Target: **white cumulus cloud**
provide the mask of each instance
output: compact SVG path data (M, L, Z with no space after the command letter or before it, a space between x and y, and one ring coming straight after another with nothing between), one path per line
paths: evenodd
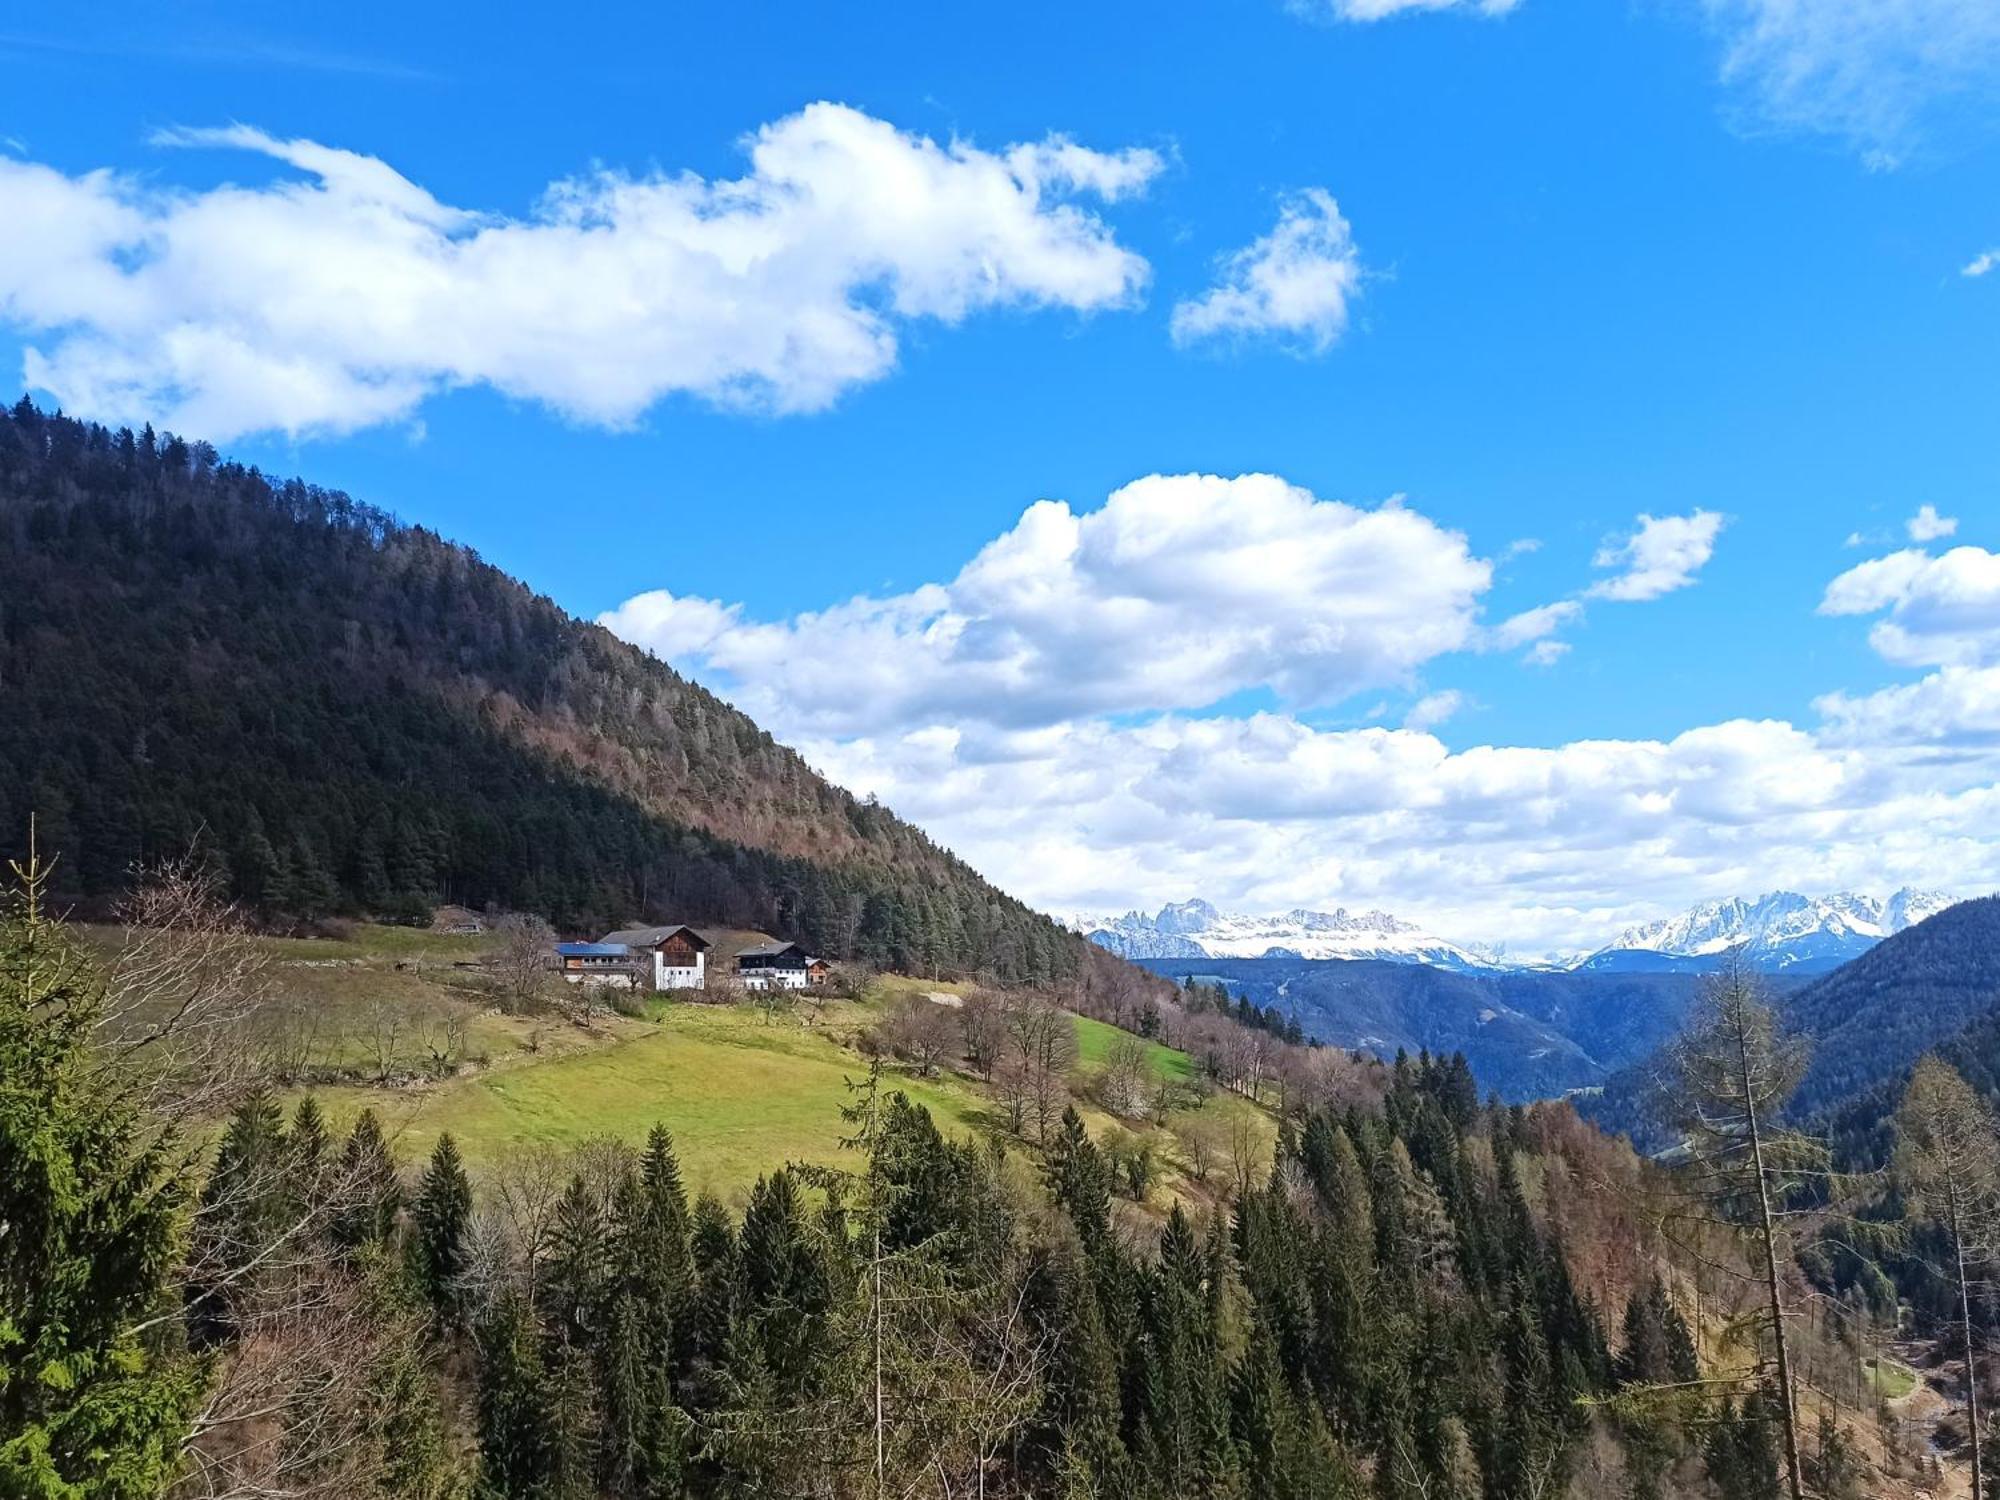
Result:
M407 417L430 394L480 384L594 424L627 425L670 394L777 412L813 411L896 365L899 328L921 318L951 324L989 308L1109 309L1133 303L1150 269L1077 199L1119 200L1142 190L1163 164L1152 150L1093 151L1061 136L991 152L961 141L936 142L839 104L819 103L761 128L745 141L749 171L733 180L604 170L550 184L532 215L517 219L448 205L377 158L242 128L162 133L162 145L221 147L269 157L303 176L189 192L102 171L70 176L43 165L0 157L0 318L29 335L26 378L70 408L113 420L149 419L219 440L253 430L340 431Z
M1698 509L1685 516L1659 516L1641 514L1633 534L1601 548L1593 559L1595 567L1619 569L1616 575L1589 586L1586 597L1625 602L1648 601L1690 585L1712 556L1717 538L1726 520L1720 513Z
M1958 546L1936 556L1919 549L1907 549L1865 562L1839 575L1828 585L1819 612L1839 616L1883 614L1870 631L1870 643L1885 660L1905 666L1985 665L2000 662L2000 555L1974 546Z
M1283 200L1277 225L1270 233L1222 258L1218 283L1199 297L1178 302L1171 315L1171 333L1176 344L1187 345L1215 339L1277 338L1300 350L1323 354L1340 338L1348 323L1350 302L1357 295L1363 271L1349 225L1331 194L1315 187Z
M1962 270L1962 275L1969 278L1976 278L1985 276L2000 266L2000 249L1994 249L1977 254Z
M1267 687L1300 704L1325 704L1367 688L1406 685L1424 663L1475 642L1479 601L1491 582L1492 565L1471 553L1465 537L1396 502L1368 508L1320 498L1275 477L1190 475L1142 478L1117 490L1098 510L1078 512L1062 501L1038 501L949 581L885 598L863 597L780 622L749 622L716 602L656 592L637 596L601 618L606 627L671 659L693 660L741 685L745 706L825 733L952 719L1031 727L1082 715L1205 706L1246 688Z
M1925 504L1906 523L1906 531L1911 540L1920 543L1926 543L1954 535L1958 527L1957 518L1941 516L1933 505Z
M613 629L671 655L753 713L845 786L881 797L1010 889L1052 911L1127 909L1197 893L1250 911L1343 903L1392 909L1464 938L1507 939L1518 952L1574 946L1705 898L1742 891L1924 885L1969 892L2000 886L2000 651L1878 692L1823 696L1810 723L1779 718L1702 723L1657 739L1580 738L1552 745L1446 745L1435 730L1469 705L1462 689L1424 690L1417 674L1446 653L1522 649L1543 663L1566 649L1553 633L1584 607L1567 599L1481 625L1492 570L1465 538L1398 503L1368 509L1320 499L1270 476L1143 478L1087 513L1042 501L947 582L762 624L717 601L645 594L604 618ZM1830 612L1886 611L1907 632L1929 627L1931 600L1979 596L1966 548L1934 559L1917 550L1867 562L1829 585ZM1255 686L1307 702L1402 688L1416 695L1401 726L1323 727L1290 710L1229 713L1224 699ZM1701 565L1644 517L1611 566L1650 582L1615 596L1640 598Z

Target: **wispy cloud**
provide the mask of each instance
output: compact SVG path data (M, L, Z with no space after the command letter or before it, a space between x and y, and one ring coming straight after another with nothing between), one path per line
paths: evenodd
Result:
M1724 41L1723 77L1738 89L1744 123L1760 128L1804 131L1846 138L1874 165L1891 167L1918 142L1928 121L1955 105L1986 110L2000 71L2000 7L1991 0L1703 0L1708 14Z
M1515 9L1520 0L1292 0L1290 8L1302 16L1348 22L1372 22L1417 12L1460 11L1494 17L1506 14Z
M124 58L232 68L285 69L408 82L436 82L441 74L389 58L370 56L282 41L237 37L224 41L184 38L162 41L128 38L107 41L0 33L0 50L97 58Z
M1961 275L1971 278L1977 278L1985 276L2000 266L2000 247L1980 253L1962 268Z
M1363 272L1350 228L1331 193L1313 187L1282 200L1277 226L1268 234L1222 258L1218 283L1199 297L1179 302L1172 311L1171 330L1174 341L1182 346L1219 339L1275 338L1302 352L1323 353L1337 341L1347 326L1350 302L1357 293Z
M1403 728L1419 731L1428 731L1449 720L1466 707L1468 700L1462 690L1446 689L1423 695L1404 715Z
M1725 517L1716 512L1698 509L1684 516L1639 516L1637 528L1628 536L1605 544L1593 558L1594 567L1619 569L1616 575L1593 584L1585 591L1588 598L1628 602L1648 601L1690 585L1713 555L1716 539L1725 524Z

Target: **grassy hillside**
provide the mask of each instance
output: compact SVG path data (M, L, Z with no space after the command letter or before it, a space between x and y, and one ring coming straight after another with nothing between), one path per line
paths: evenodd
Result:
M901 970L1049 981L1077 970L1079 941L1005 895L893 813L832 786L743 715L657 660L576 619L462 548L342 495L221 461L209 447L44 416L25 402L0 417L0 776L0 844L18 846L31 811L42 819L44 848L61 850L62 896L87 902L119 891L133 866L201 846L226 872L233 894L273 917L422 911L439 899L544 912L565 928L590 931L633 920L688 920L762 929Z
M760 1176L790 1162L829 1164L840 1160L841 1108L869 1067L868 1036L893 1006L913 996L963 992L962 983L877 975L860 1001L813 999L772 1015L751 1004L717 1005L648 996L642 1017L602 1011L585 1030L547 1013L512 1015L499 1009L489 982L472 968L494 940L357 923L343 937L258 939L268 959L267 998L246 1036L295 1078L288 1092L311 1092L342 1127L365 1106L377 1112L399 1158L415 1164L449 1131L476 1177L486 1177L531 1151L561 1152L604 1137L637 1145L656 1122L673 1131L691 1185L737 1199ZM1093 1101L1093 1080L1125 1033L1102 1021L1073 1015L1077 1056L1066 1081L1095 1137L1151 1150L1160 1175L1159 1206L1178 1195L1209 1196L1189 1183L1179 1135L1198 1114L1219 1155L1227 1155L1234 1132L1267 1154L1277 1130L1269 1110L1228 1092L1189 1096L1171 1121L1121 1120ZM943 1130L970 1138L1003 1126L1003 1107L961 1059L926 1077L891 1059L890 1084L929 1109ZM1144 1041L1145 1064L1157 1075L1190 1086L1197 1068L1186 1052ZM115 930L100 929L95 940L104 948L118 941Z
M531 1147L565 1148L605 1135L638 1145L655 1122L672 1130L691 1186L734 1195L786 1161L833 1162L839 1158L840 1107L849 1101L848 1081L865 1075L867 1062L841 1040L856 1019L850 1005L837 1005L823 1027L809 1027L789 1017L768 1023L751 1007L679 1006L666 1010L658 1024L623 1030L600 1045L545 1060L533 1057L422 1089L342 1088L320 1092L322 1102L336 1118L347 1118L364 1103L375 1108L401 1157L420 1160L446 1129L458 1140L472 1169L480 1175ZM988 1108L981 1095L962 1079L924 1080L899 1075L894 1085L927 1107L945 1129L965 1129Z

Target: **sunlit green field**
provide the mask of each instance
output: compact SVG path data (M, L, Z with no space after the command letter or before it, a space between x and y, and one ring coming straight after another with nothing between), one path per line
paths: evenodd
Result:
M1087 1071L1102 1067L1108 1059L1111 1048L1127 1034L1106 1023L1078 1016L1075 1020L1077 1032L1079 1065ZM1164 1077L1182 1080L1191 1077L1192 1063L1187 1054L1155 1042L1143 1041L1143 1046L1154 1069Z
M446 1129L455 1136L475 1173L503 1163L510 1153L541 1145L564 1147L601 1135L637 1142L657 1122L673 1131L689 1184L732 1194L785 1161L835 1163L842 1157L840 1107L851 1099L848 1082L865 1076L867 1062L840 1041L845 1007L833 1006L817 1027L789 1017L769 1022L753 1007L667 1006L661 1024L638 1035L550 1061L521 1057L508 1066L418 1089L337 1088L319 1094L331 1113L344 1120L365 1104L375 1108L406 1159L424 1155ZM891 1069L890 1085L926 1105L945 1129L970 1129L990 1108L972 1085L949 1077L921 1080Z

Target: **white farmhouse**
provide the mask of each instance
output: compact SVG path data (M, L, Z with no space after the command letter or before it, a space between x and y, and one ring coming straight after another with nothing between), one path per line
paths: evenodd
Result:
M706 959L712 943L694 928L683 925L624 928L604 935L602 945L622 945L638 956L643 971L650 970L650 987L655 990L703 990L706 985Z
M812 981L813 958L796 943L771 941L744 948L737 953L737 971L744 988L749 990L788 989L805 989Z

